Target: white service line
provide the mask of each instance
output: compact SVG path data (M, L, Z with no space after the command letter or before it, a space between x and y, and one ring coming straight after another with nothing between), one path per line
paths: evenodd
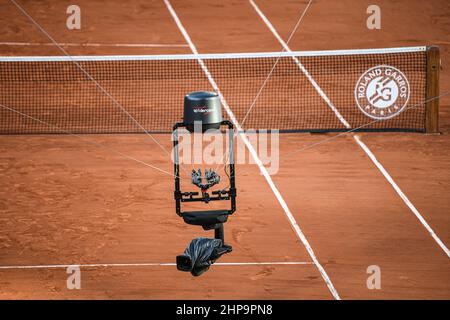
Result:
M299 226L281 194L274 183L267 170L258 156L256 151L253 146L249 141L240 125L218 87L215 81L201 58L197 60L213 88L218 94L225 110L238 131L238 134L248 149L260 171L266 180L285 213L298 237L302 242L311 258L319 271L329 290L335 299L340 300L340 297L326 272L316 257L314 252ZM170 3L169 0L164 0L165 3L177 26L189 45L194 55L199 53Z
M41 265L18 265L0 266L0 270L21 269L48 269L63 268L74 267L87 268L110 267L153 267L176 266L176 263L98 263L96 264L63 264ZM279 265L282 266L287 265L285 266L306 265L312 265L314 262L297 262L294 261L290 262L238 262L218 263L212 264L215 266L273 266Z
M386 170L376 158L372 151L362 142L360 136L352 133L354 139L376 166L392 186L399 196L415 215L436 242L450 259L450 251L436 234L423 217L407 197L401 190ZM298 59L293 57L299 67L319 94L335 113L341 122L347 129L351 129L351 127L347 121L338 112L330 100L323 91L311 77L306 69L301 64L297 63ZM280 36L274 27L264 14L259 8L253 0L248 0L263 21L287 52L293 52Z
M123 43L125 44L111 43L112 44L104 43L57 43L61 46L72 47L134 47L153 48L176 47L189 47L185 44L168 44L146 43L139 43L131 44ZM22 42L0 42L0 45L9 46L55 46L55 43L44 43Z

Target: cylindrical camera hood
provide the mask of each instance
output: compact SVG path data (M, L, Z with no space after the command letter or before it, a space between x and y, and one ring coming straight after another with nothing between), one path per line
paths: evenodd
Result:
M220 99L216 92L199 91L197 92L192 92L186 95L184 99L184 123L186 127L190 132L194 132L194 124L197 122L201 127L202 133L209 129L219 129L222 121L222 113Z

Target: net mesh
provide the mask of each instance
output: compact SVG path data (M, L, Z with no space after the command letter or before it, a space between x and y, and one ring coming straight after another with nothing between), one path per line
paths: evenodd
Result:
M100 57L85 60L75 57L79 65L90 75L149 132L171 132L174 123L182 120L184 94L193 91L213 89L197 59L201 57L237 119L245 129L278 129L282 131L343 131L348 129L336 114L339 113L352 128L363 126L362 130L378 130L425 131L426 69L426 51L422 49L403 51L373 52L363 51L308 54L299 52L278 54L274 53L249 55L237 54L224 55L176 56ZM14 59L3 57L0 61L0 103L55 126L50 127L0 107L0 134L47 133L61 133L57 128L76 133L142 133L141 129L68 57L22 57ZM376 122L361 111L355 100L355 86L361 76L371 68L383 65L391 66L401 71L409 82L410 96L405 110L393 118ZM247 112L264 83L261 93L247 116ZM272 69L271 77L266 80Z

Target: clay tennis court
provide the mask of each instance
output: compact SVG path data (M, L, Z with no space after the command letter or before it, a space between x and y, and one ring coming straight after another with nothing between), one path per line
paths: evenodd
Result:
M368 30L366 25L368 1L333 1L317 0L312 2L288 46L294 51L381 48L436 45L440 48L442 67L440 71L439 134L409 132L322 133L280 133L280 169L271 179L278 195L255 164L237 164L236 171L238 195L237 210L226 224L225 242L233 246L233 252L223 257L199 278L176 270L175 259L193 238L209 235L200 228L185 224L175 213L173 197L173 177L131 159L138 159L168 172L172 171L173 164L163 149L171 150L171 134L154 134L161 147L144 134L85 134L82 139L66 134L12 134L0 136L0 299L419 299L450 299L450 268L448 247L450 243L450 154L450 94L450 75L447 63L450 57L449 3L443 0L423 1L378 1L382 11L382 30ZM85 44L63 46L70 55L130 55L193 54L181 30L183 26L199 53L275 52L282 50L282 45L258 12L262 12L285 42L309 1L172 1L77 1L83 13L81 30L67 30L66 23L68 1L18 2L58 43ZM53 45L12 2L0 0L0 56L59 56L63 53ZM81 290L69 290L66 286L68 265L78 265L81 269ZM381 289L369 290L366 284L369 275L366 271L372 264L381 268ZM143 44L139 46L117 46L113 44ZM88 42L103 46L87 46Z

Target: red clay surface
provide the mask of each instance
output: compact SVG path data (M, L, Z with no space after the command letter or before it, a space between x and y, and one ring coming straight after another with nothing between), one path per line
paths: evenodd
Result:
M175 214L172 196L173 178L69 136L0 136L0 266L65 264L173 262L193 237L207 235L201 229L186 225ZM333 135L288 134L280 137L280 171L273 178L314 251L341 297L345 299L450 299L450 276L449 259L350 135L341 137L288 157L290 151L327 139ZM333 299L316 266L307 264L291 266L216 266L198 279L177 271L174 266L82 268L82 290L67 290L65 269L0 269L0 299L29 298L45 299L116 298L159 299L163 298L325 299ZM384 47L436 44L440 46L443 65L441 76L441 94L450 91L450 75L447 66L450 56L449 1L378 1L382 11L382 30L370 31L365 27L366 9L370 1L314 1L290 44L292 50L311 50ZM441 135L362 133L363 140L445 244L450 245L450 199L447 194L450 187L450 128L450 96L441 98ZM23 2L25 8L59 42L126 43L186 43L162 1L107 2L79 1L83 18L81 31L68 31L65 27L67 1ZM219 262L312 261L298 239L278 202L255 165L238 165L237 174L239 195L237 212L226 225L226 238L235 250ZM200 53L223 52L276 51L282 48L247 1L170 1ZM145 135L103 135L86 137L169 171L173 168L165 154ZM10 2L3 0L0 4L1 41L48 42ZM286 40L307 2L257 0L257 4ZM188 48L70 48L69 54L137 54L190 53ZM60 55L59 50L49 47L22 47L0 46L1 55ZM368 290L366 267L379 264L382 272L382 290ZM158 135L158 140L170 149L170 136Z

